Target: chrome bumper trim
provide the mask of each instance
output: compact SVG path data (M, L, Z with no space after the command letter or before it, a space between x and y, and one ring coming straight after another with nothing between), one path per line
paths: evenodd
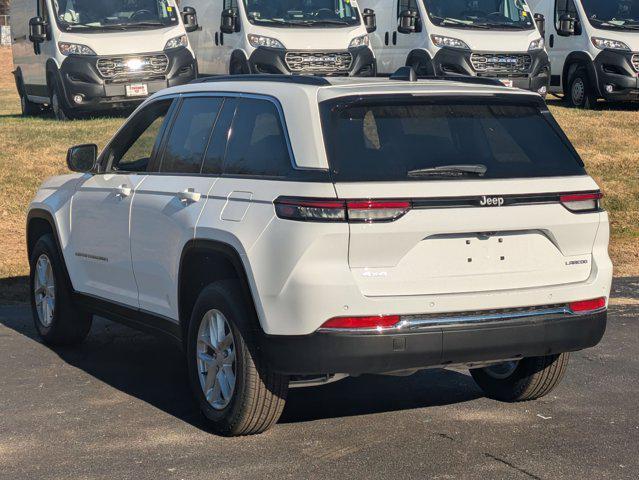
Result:
M399 323L391 327L386 327L354 329L344 329L322 328L318 329L318 333L357 334L363 335L370 334L395 334L412 333L439 327L454 327L475 326L502 321L505 322L513 320L536 320L540 321L554 319L571 318L583 315L590 315L602 312L607 308L581 313L575 313L566 305L551 306L527 309L497 310L491 311L425 315L402 315Z

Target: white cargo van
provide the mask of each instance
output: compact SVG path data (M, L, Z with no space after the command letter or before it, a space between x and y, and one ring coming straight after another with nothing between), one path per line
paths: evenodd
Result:
M611 101L639 101L639 0L529 0L533 10L553 19L547 29L547 44L552 68L550 92L564 94L567 102L573 106L587 108L592 107L599 98Z
M182 19L175 0L13 0L11 8L11 24L14 40L13 51L16 85L21 98L22 112L27 115L37 114L49 105L58 119L67 119L78 114L110 109L134 107L151 94L167 87L187 83L197 76L197 67L193 51L189 45L186 30L197 28L195 11L186 8Z
M201 75L234 74L292 74L346 76L374 76L376 72L375 58L369 44L368 33L375 30L375 13L369 10L361 11L356 0L183 0L183 4L198 9L201 28L188 35L198 58Z
M452 76L465 75L498 78L507 86L527 89L546 95L550 68L542 36L544 17L535 18L525 0L360 0L360 5L374 9L377 14L377 33L371 36L371 43L377 59L378 71L383 74L388 74L405 65L412 66L420 76Z

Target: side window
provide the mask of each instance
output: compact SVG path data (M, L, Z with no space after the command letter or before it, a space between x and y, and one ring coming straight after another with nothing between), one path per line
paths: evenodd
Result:
M237 11L238 9L238 5L237 0L223 0L223 10L227 10L229 9Z
M223 170L223 165L226 151L229 132L235 113L237 105L237 99L233 98L226 98L221 111L215 125L205 156L202 173L206 174L217 175L221 174Z
M175 117L164 151L160 168L160 172L173 173L200 173L204 154L211 132L219 113L223 100L219 98L190 97L183 100L179 112Z
M398 7L397 12L398 18L403 11L411 10L417 12L417 13L419 17L419 9L417 4L417 0L398 0Z
M576 19L578 19L578 12L574 2L574 0L556 0L555 7L555 23L556 29L559 29L559 21L562 15L567 14Z
M49 13L47 8L47 4L46 0L37 0L37 10L38 16L42 17L46 22L49 22Z
M267 100L251 99L240 99L238 105L232 128L226 155L224 173L234 175L273 176L278 177L287 176L291 171L291 161L278 110L273 103Z
M140 112L132 119L127 124L117 137L112 141L109 154L111 170L130 172L146 172L149 168L149 164L157 147L172 100L162 100L153 103Z

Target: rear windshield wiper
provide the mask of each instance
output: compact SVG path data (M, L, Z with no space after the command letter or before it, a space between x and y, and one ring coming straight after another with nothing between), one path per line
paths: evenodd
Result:
M461 177L459 176L469 175L484 176L488 170L486 166L481 164L474 165L455 165L443 166L428 168L412 170L407 173L408 177L417 177L440 176Z

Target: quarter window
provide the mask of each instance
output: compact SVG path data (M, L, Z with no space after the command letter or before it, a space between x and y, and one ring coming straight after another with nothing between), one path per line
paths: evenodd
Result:
M291 160L288 149L278 110L274 104L268 100L246 99L239 100L231 132L231 136L227 150L224 173L232 175L267 176L278 177L287 176L291 170Z
M202 173L207 174L218 175L222 173L223 166L229 131L234 117L237 104L237 99L233 98L226 98L214 128L205 156Z
M110 169L114 170L132 172L145 172L149 170L151 161L157 148L166 118L168 112L172 103L170 99L155 102L144 109L128 122L118 136L111 142L110 151L107 156L110 160Z
M164 152L159 172L172 173L200 173L203 158L208 141L222 104L222 98L211 98L191 97L183 100L182 104L174 122Z

